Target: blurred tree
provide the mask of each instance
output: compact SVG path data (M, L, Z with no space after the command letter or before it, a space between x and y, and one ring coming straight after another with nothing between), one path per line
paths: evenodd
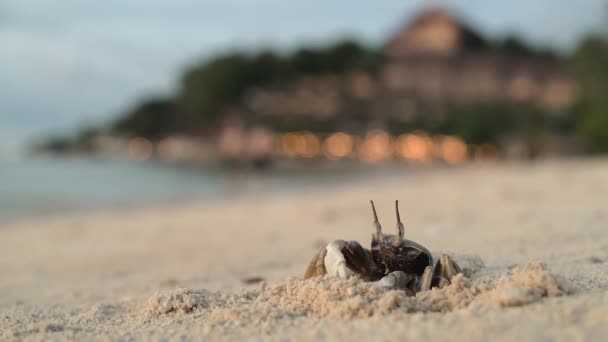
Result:
M469 106L464 106L448 112L444 120L436 127L431 130L437 133L447 134L461 136L468 144L499 144L504 137L508 135L516 135L522 137L528 137L534 135L537 130L542 126L543 114L531 108L497 103L480 103Z
M88 126L81 129L74 142L79 149L86 151L92 151L94 148L94 141L97 136L101 133L101 130L92 126Z
M328 54L330 66L329 67L331 71L340 73L355 70L375 72L382 63L382 55L376 51L365 47L352 40L345 40L329 48Z
M326 72L329 68L330 63L329 62L326 55L322 51L308 48L304 48L296 51L291 57L289 61L292 71L296 74L318 74L324 72Z
M495 49L498 53L514 57L535 57L547 61L558 61L561 57L551 49L543 47L534 47L528 44L527 42L516 35L509 35L495 44Z
M354 70L374 70L381 64L381 55L375 51L364 47L352 41L346 40L324 48L303 48L285 57L278 56L269 51L265 51L253 56L240 53L235 53L224 55L195 67L185 73L182 79L180 93L178 97L178 105L184 109L179 118L181 128L191 132L196 132L201 126L212 125L218 121L226 108L240 101L247 90L255 87L287 82L309 75L315 75L327 73L342 73Z
M382 56L379 52L365 47L352 40L344 40L322 49L314 49L306 48L298 50L288 57L288 61L295 75L299 75L329 73L341 73L356 70L360 70L373 72L378 68L382 60Z
M72 147L74 146L74 142L70 139L66 137L62 137L56 136L58 137L53 137L47 138L44 142L39 144L35 144L34 149L35 150L39 148L45 151L51 151L55 153L61 154L69 152Z
M172 100L168 99L151 99L143 102L112 126L111 132L124 135L133 135L142 136L154 140L161 138L168 134L179 130L179 110Z
M608 41L608 37L596 35L597 36L590 36L583 40L570 59L570 65L581 82L583 89L583 99L579 108L577 130L579 135L586 139L592 152L608 152Z
M245 68L243 77L243 81L248 87L257 85L274 83L287 81L293 77L288 65L285 60L269 51L265 51L256 55L249 59Z
M498 50L502 53L513 56L529 56L534 54L534 50L526 44L523 40L518 37L514 35L510 35L503 39L498 45Z
M182 80L182 87L179 98L179 103L184 109L187 115L183 119L191 131L197 130L198 126L207 124L216 120L226 105L230 102L237 99L243 92L247 85L245 81L247 65L248 61L246 57L238 54L232 54L217 58L208 63L186 72Z

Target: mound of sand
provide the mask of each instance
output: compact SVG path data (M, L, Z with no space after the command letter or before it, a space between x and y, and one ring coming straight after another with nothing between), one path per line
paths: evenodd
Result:
M548 296L558 296L572 292L572 288L564 279L549 272L543 264L532 261L522 268L516 267L506 274L496 277L485 273L479 258L469 257L463 262L462 258L458 261L465 266L465 274L457 275L449 286L409 296L402 290L385 290L354 277L344 280L327 277L319 277L307 280L292 279L269 286L263 284L256 290L236 295L227 295L219 292L199 291L181 288L159 293L151 297L141 310L141 314L147 317L178 313L186 314L196 311L203 314L208 322L232 322L236 324L257 324L267 320L291 317L328 317L340 319L362 318L389 314L398 311L410 313L419 312L447 312L459 309L476 308L491 308L524 305Z

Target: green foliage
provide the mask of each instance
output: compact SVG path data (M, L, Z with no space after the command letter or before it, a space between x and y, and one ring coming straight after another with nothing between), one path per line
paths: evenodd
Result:
M62 137L56 136L58 137L51 137L39 145L45 150L49 150L57 153L65 153L69 151L73 146L73 141L66 137ZM34 147L35 150L38 146L38 143Z
M509 36L504 39L498 44L498 48L501 53L512 56L530 56L534 54L534 50L530 47L522 40L516 36Z
M465 49L476 51L486 51L491 48L491 44L485 37L471 29L467 27L463 27L463 32L462 43Z
M307 48L298 50L292 55L286 59L294 76L308 74L341 73L353 70L358 70L375 71L381 62L381 55L373 51L367 49L352 41L344 41L325 49L311 49Z
M591 36L582 41L570 59L570 63L571 67L583 84L586 97L594 100L602 100L606 95L606 90L608 90L608 39L600 36Z
M96 128L92 127L86 127L81 129L79 133L75 139L75 144L80 148L87 151L94 149L94 139L100 134L100 130Z
M331 73L342 73L351 70L365 70L372 71L380 65L381 58L379 54L352 41L344 41L325 48L311 49L307 48L298 50L290 55L282 57L267 51L252 56L238 53L224 55L195 67L185 73L179 96L179 104L184 110L184 115L189 127L196 127L214 123L228 106L239 101L247 90L255 87L279 84L293 80L303 76Z
M461 107L449 112L446 116L445 120L438 125L433 131L440 133L460 136L469 144L499 143L502 138L510 134L516 134L522 136L527 136L531 134L542 125L542 117L541 113L527 107L513 106L496 103L479 103L474 105Z
M157 139L171 132L179 131L180 126L179 117L179 109L171 100L163 99L153 99L145 101L139 105L127 115L113 125L112 131L119 134L128 135L137 135L152 139Z
M582 82L584 98L579 109L577 128L577 133L586 140L592 152L604 153L608 152L608 62L608 38L597 36L590 36L581 43L570 59L570 64L578 78Z
M183 84L180 99L180 103L186 111L195 115L192 121L210 121L216 118L227 103L241 95L246 85L244 81L244 73L247 62L246 58L235 54L222 57L212 61L208 64L187 73L183 79Z
M578 133L585 138L590 145L591 152L602 153L608 152L608 105L604 104L605 105L592 105L584 114L578 125Z
M530 45L525 41L516 35L509 35L496 43L494 48L496 52L506 56L519 57L530 57L537 58L544 61L557 61L561 59L555 52L550 49L539 47L534 47Z

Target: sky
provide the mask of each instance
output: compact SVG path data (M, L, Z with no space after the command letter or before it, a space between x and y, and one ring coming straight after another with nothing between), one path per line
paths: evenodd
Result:
M491 39L514 33L535 44L550 46L566 51L571 50L581 36L600 27L608 12L608 0L445 0L441 1L417 0L352 0L348 1L326 0L291 1L281 0L112 0L96 1L74 0L0 0L0 150L20 146L34 138L57 132L70 133L85 125L106 123L127 111L141 99L150 96L172 94L178 85L180 73L186 67L220 52L235 48L272 48L285 51L304 44L324 44L342 37L354 37L377 46L426 6L439 5L448 8Z

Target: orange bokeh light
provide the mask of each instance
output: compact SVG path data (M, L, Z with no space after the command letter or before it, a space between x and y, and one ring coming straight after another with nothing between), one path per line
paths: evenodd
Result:
M419 133L409 134L404 134L399 137L396 143L395 149L399 156L404 159L421 162L425 162L432 159L434 152L433 141L427 134L420 132Z
M360 144L358 150L358 155L361 161L368 163L376 163L384 161L389 158L392 154L391 136L383 130L373 130L368 133Z
M291 158L296 157L312 158L318 156L321 151L321 141L315 134L308 132L296 133L292 132L283 135L280 139L280 152L284 155Z
M319 138L314 134L309 132L304 132L306 133L301 134L300 138L303 142L302 146L304 146L302 150L297 152L299 155L306 158L312 158L316 157L320 154L321 148L321 142Z
M468 151L467 146L461 138L453 136L441 136L438 140L437 148L439 154L443 160L450 164L455 164L460 163L466 160L468 156Z
M330 159L339 159L347 157L351 155L353 151L354 145L354 141L353 137L345 133L341 132L337 132L332 134L326 138L323 144L323 151L326 157Z

